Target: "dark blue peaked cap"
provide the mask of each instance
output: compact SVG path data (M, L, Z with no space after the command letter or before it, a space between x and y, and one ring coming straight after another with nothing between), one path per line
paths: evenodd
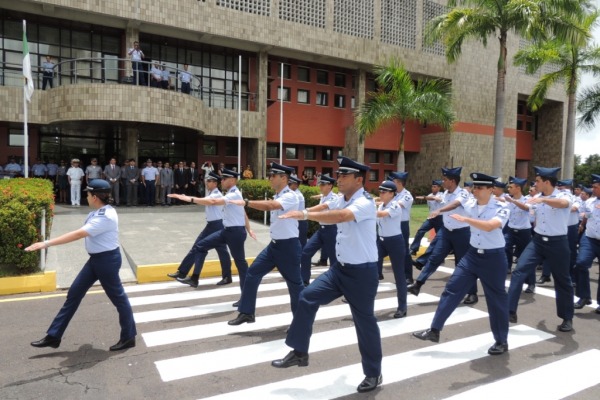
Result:
M288 184L296 183L299 184L303 181L302 180L296 177L290 176L289 179Z
M591 174L592 179L592 183L600 183L600 175L596 174Z
M527 184L527 179L524 179L510 176L508 181L510 184L514 184L523 187Z
M432 185L442 186L443 181L441 180L432 180Z
M507 184L498 180L495 180L493 184L494 187L503 188L503 189L506 188Z
M339 168L337 172L339 174L349 174L356 173L365 172L369 171L370 167L366 165L357 162L349 158L345 157L338 158Z
M406 181L406 180L408 176L408 172L404 172L396 171L398 172L394 172L390 173L388 179L390 180L397 179L401 180Z
M549 178L556 178L558 173L561 169L560 167L550 168L536 166L534 167L535 175L538 176Z
M557 181L557 186L565 186L572 187L573 185L573 179L563 179L565 180L561 180Z
M240 174L237 172L224 168L221 173L222 178L230 178L228 177L238 178Z
M584 187L581 189L589 195L593 194L592 193L592 188Z
M319 184L323 183L327 184L331 184L331 185L335 184L336 180L328 175L321 175L318 182Z
M495 183L497 179L497 177L491 176L486 174L475 172L477 173L471 173L470 176L472 180L474 185L483 185L494 186Z
M450 168L443 168L442 166L441 171L442 169L442 174L443 176L452 177L460 177L462 169L462 167Z
M110 191L111 189L110 184L106 181L102 179L94 179L89 181L84 191L95 192L106 191Z
M271 169L270 170L270 174L284 174L289 175L293 173L294 172L294 168L293 167L289 167L284 165L273 162L270 165Z
M473 186L473 182L471 181L467 182L465 182L464 185L466 187L471 187Z
M206 180L211 180L219 182L222 180L222 177L212 171L207 175Z
M396 192L397 190L396 184L392 181L388 180L384 181L379 185L379 190L381 191L385 191Z

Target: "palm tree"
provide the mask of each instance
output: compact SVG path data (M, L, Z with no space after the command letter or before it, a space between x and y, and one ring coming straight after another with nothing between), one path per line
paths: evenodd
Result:
M596 119L600 113L600 83L585 89L580 93L577 110L581 114L578 123L579 126L585 129L591 129L595 127L596 123Z
M497 176L502 176L502 163L504 150L503 139L505 112L505 83L507 67L507 46L508 34L511 30L527 38L548 37L553 35L560 38L577 38L581 33L568 17L582 14L584 9L589 8L589 0L448 0L448 6L452 8L448 13L434 18L428 26L425 35L430 44L439 39L445 43L447 60L454 63L461 54L463 42L468 39L476 39L486 46L489 38L497 37L499 44L499 55L497 65L495 121L492 162L492 173Z
M367 94L368 99L358 109L355 114L355 124L361 143L366 137L375 133L383 125L393 121L400 122L400 139L397 165L398 171L405 171L404 142L406 131L406 121L413 120L422 123L431 123L439 125L444 129L450 131L455 120L451 99L451 86L450 82L438 79L434 80L420 80L414 81L401 63L396 59L392 59L387 66L376 66L374 71L376 75L375 79L379 89L375 92L371 92Z
M515 65L525 66L527 74L534 74L544 65L551 65L556 68L554 72L543 74L528 99L528 106L532 111L536 111L542 106L547 93L551 86L563 80L568 98L567 117L567 126L565 142L565 158L562 171L563 177L572 177L574 172L574 155L576 108L576 95L581 73L600 73L600 48L595 46L588 46L585 40L574 43L554 39L550 40L537 42L527 48L520 51L515 55ZM600 15L598 10L582 17L581 24L581 29L591 34L592 29Z

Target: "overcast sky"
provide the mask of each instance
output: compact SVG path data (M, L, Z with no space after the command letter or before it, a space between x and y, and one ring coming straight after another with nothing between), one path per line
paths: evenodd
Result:
M598 116L595 128L592 130L587 131L587 130L578 129L576 133L575 154L582 155L582 161L585 161L586 157L592 154L600 154L600 116ZM591 86L598 81L600 77L595 78L590 75L583 75L581 81L580 88ZM600 46L600 27L596 27L593 33L595 44ZM600 0L594 0L595 5L600 8Z

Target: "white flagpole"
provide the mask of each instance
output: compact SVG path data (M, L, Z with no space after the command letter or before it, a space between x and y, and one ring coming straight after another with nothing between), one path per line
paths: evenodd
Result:
M238 78L238 172L241 176L242 173L241 166L241 125L242 97L241 93L242 83L242 57L243 56L239 55Z
M283 146L283 81L284 65L281 61L280 83L279 98L280 96L280 153L279 164L283 164L282 158Z
M29 171L28 152L28 118L27 95L26 90L27 83L23 88L23 96L24 118L24 178L28 178ZM26 20L23 20L23 30L25 36L26 34Z

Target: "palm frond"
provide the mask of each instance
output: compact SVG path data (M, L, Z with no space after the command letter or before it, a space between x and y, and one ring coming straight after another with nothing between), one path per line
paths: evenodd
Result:
M578 120L578 126L587 130L594 128L596 124L596 120L600 112L600 83L594 86L583 90L578 99L578 104L577 111L581 114Z
M563 77L564 73L562 70L555 72L544 74L537 83L528 99L528 105L531 110L536 111L542 106L547 94L548 90Z

